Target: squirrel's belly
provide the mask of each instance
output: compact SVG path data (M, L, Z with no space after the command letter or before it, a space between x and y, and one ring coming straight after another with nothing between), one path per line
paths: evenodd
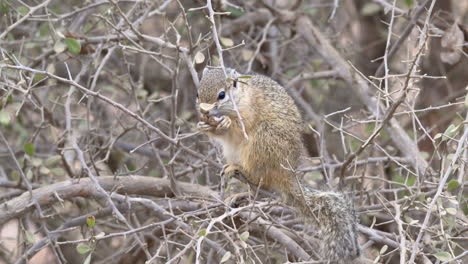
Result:
M241 163L240 154L241 145L236 143L232 141L227 140L223 138L216 138L216 141L220 143L222 147L223 151L224 158L225 158L227 163L230 164L239 164Z

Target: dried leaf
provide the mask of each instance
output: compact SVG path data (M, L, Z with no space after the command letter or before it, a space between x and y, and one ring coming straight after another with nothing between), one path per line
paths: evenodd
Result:
M249 233L250 232L246 231L241 234L240 235L240 239L245 242L246 241L247 241L249 237Z
M229 260L231 256L231 252L229 251L227 251L222 258L220 262L221 263L223 263Z
M388 247L389 246L385 245L381 248L380 253L381 255L385 253L387 251Z
M364 16L371 16L377 14L382 9L381 6L375 3L366 3L361 10L361 14Z
M51 171L47 168L43 166L41 166L39 170L40 173L44 175L48 175L50 172Z
M10 114L8 112L4 111L0 111L0 124L2 124L6 126L7 125L8 125L11 119Z
M234 44L233 40L229 38L220 37L220 41L223 46L228 47L232 47Z
M457 209L455 208L453 208L449 207L451 208L446 208L447 213L449 213L451 215L456 215L457 211Z
M204 54L201 52L197 52L195 56L195 62L196 64L200 64L204 62L205 58Z
M51 169L52 174L55 176L62 176L66 174L64 173L66 173L64 169L60 168L55 168Z
M60 163L62 158L61 157L60 155L56 155L49 157L44 163L45 166L50 167L56 165Z
M246 49L242 49L241 53L242 57L242 58L244 61L248 61L254 56L254 52L250 50Z
M464 103L466 108L468 108L468 92L465 97L465 103Z
M64 42L60 40L58 40L55 44L53 50L54 48L54 52L58 54L59 53L61 53L66 50L66 46Z

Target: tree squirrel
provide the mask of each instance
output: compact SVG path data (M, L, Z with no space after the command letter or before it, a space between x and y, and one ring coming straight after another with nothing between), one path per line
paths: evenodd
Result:
M200 115L200 121L197 125L198 129L212 137L221 144L226 162L222 172L227 178L239 173L251 183L264 189L279 192L285 202L300 210L307 220L318 228L319 234L323 239L320 250L321 256L331 263L347 263L360 255L356 223L357 219L351 202L340 193L316 190L299 182L294 172L303 151L302 132L303 127L301 115L295 103L283 87L268 77L260 75L243 76L232 69L205 68L197 94L197 109Z

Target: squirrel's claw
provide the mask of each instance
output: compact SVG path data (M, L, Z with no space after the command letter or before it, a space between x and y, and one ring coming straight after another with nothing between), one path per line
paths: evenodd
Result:
M212 130L214 128L211 125L206 122L202 121L201 121L197 123L197 128L198 130L203 132Z
M241 193L237 193L233 195L228 197L224 200L225 204L226 204L231 207L238 207L243 203L248 202L250 194L250 192L243 192Z
M219 120L219 124L218 124L216 129L219 130L223 130L227 129L231 126L232 122L229 116L222 116L220 122Z

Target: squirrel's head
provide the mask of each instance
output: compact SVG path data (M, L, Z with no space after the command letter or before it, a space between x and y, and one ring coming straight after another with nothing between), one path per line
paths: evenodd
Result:
M197 108L201 115L208 116L221 116L235 113L233 102L233 99L237 104L240 97L239 94L239 82L237 79L239 75L235 70L226 68L226 76L222 69L218 68L204 68L203 74L198 91L197 98Z

